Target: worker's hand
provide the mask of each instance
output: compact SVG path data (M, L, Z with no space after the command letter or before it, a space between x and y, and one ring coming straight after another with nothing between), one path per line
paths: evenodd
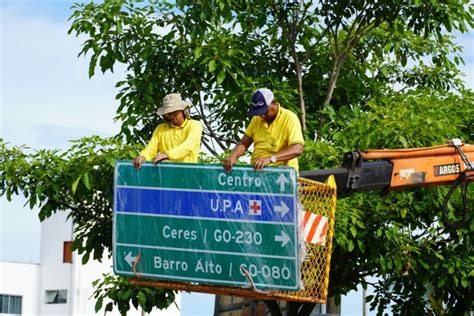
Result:
M264 167L265 166L271 163L270 157L266 157L264 158L260 158L255 162L254 166L254 170L262 170Z
M153 164L156 164L161 161L169 159L168 158L168 157L166 153L158 153L154 160L153 159Z
M140 170L142 164L145 160L146 159L142 156L138 156L133 159L133 164L136 170Z
M232 171L232 168L236 161L236 158L234 156L230 155L228 157L223 160L224 168L224 170L228 173Z

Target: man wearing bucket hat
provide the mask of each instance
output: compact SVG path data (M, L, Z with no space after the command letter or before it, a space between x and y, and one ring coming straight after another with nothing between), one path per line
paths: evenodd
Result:
M274 98L272 91L266 88L262 88L255 91L251 99L251 107L248 114L252 119L241 141L237 144L228 157L224 159L224 168L227 172L231 171L233 166L238 158L243 155L252 143L254 144L254 149L251 155L251 162L255 170L262 170L266 165L279 166L289 166L295 168L298 172L298 164L297 157L303 153L304 147L304 140L300 123L297 116L292 112L282 107Z
M200 122L190 119L186 109L191 106L190 102L182 100L180 94L172 93L164 97L162 106L157 110L157 114L163 117L166 122L157 126L148 144L133 161L135 167L138 171L144 161L153 161L154 164L164 160L168 160L172 162L197 162L201 144L202 126Z

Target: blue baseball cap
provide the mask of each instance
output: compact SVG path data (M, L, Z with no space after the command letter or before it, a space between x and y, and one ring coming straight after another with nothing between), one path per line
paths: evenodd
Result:
M251 107L247 114L249 116L259 116L264 115L267 111L269 106L272 102L274 100L274 96L273 92L269 89L265 88L261 88L257 90L256 90L252 96L251 101Z

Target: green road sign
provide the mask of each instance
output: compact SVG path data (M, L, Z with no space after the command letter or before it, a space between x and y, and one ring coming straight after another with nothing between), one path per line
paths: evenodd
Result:
M249 166L235 166L231 173L225 173L222 165L208 164L161 163L157 165L144 164L140 171L135 170L131 162L118 160L115 171L114 202L114 270L118 275L234 286L246 286L250 284L248 274L256 287L286 290L299 290L299 275L296 174L294 169L285 167L267 168L262 171L255 171Z

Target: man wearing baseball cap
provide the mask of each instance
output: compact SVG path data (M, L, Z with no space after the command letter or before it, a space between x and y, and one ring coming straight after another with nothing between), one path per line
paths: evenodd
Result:
M135 167L138 171L144 161L153 161L154 164L164 160L168 160L172 162L197 162L201 144L202 124L195 120L190 119L186 109L191 106L190 102L182 100L180 94L173 93L165 96L163 100L163 105L157 110L157 114L163 117L166 122L158 125L154 131L151 139L148 144L133 161Z
M252 119L242 139L234 148L229 156L224 159L224 168L227 172L231 171L233 166L238 158L243 155L252 143L254 144L254 149L251 155L251 162L255 170L262 170L266 165L279 166L289 166L294 168L298 171L298 164L297 157L303 153L304 147L304 140L300 123L297 116L292 112L282 107L275 99L272 91L266 88L262 88L255 91L251 99L251 107L248 114Z

